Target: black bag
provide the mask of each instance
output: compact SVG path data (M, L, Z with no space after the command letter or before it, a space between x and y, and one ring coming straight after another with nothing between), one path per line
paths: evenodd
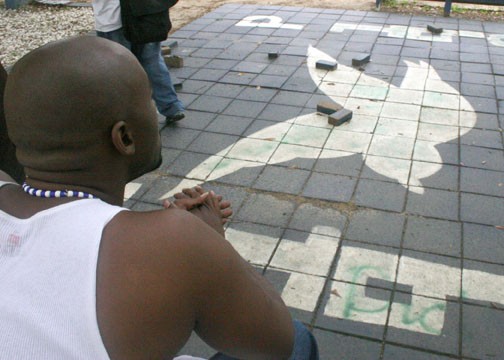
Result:
M178 0L120 0L122 22L124 34L127 40L134 44L143 44L151 42L160 42L166 39L171 28L171 24L169 16L169 8L176 4Z

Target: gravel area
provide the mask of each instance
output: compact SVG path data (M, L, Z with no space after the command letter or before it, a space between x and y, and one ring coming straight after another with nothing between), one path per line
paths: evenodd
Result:
M0 1L0 60L4 66L10 66L21 57L30 51L48 42L72 36L88 33L94 29L94 21L91 7L82 7L60 6L37 4L28 5L16 10L6 10L4 1Z

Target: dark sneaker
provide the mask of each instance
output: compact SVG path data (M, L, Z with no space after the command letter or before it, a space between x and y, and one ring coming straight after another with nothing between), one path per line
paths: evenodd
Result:
M179 121L185 118L185 114L181 111L178 112L171 116L166 116L166 123L168 124Z

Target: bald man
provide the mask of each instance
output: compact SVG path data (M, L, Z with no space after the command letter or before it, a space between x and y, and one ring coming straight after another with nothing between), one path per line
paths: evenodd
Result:
M0 359L170 359L177 355L193 330L206 342L220 352L214 359L318 359L314 338L300 322L293 322L285 305L273 289L224 239L222 225L225 210L216 195L195 189L178 198L178 203L164 210L140 213L122 208L125 185L131 180L156 168L162 160L156 113L147 76L134 56L125 48L108 40L92 37L80 37L49 44L30 53L15 65L8 79L5 96L5 111L8 130L26 174L26 182L21 188L4 173L0 174L0 268ZM196 215L182 209L200 204Z

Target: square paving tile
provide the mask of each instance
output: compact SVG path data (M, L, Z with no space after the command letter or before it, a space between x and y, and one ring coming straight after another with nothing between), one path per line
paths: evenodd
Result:
M214 113L197 111L186 110L186 116L183 121L176 124L177 127L190 128L190 129L201 130L205 128L216 116ZM169 146L171 144L165 144Z
M235 219L245 221L281 227L286 226L291 216L295 209L295 205L292 201L284 200L279 200L271 195L263 194L251 194L242 207L235 216Z
M411 162L407 160L390 158L386 157L368 155L365 160L365 166L362 171L361 177L364 178L371 179L394 182L398 182L401 184L407 184L410 171ZM387 176L381 175L386 172ZM381 171L379 173L375 171Z
M408 197L406 210L409 214L413 214L450 220L458 220L459 216L459 197L457 192L410 186L408 193Z
M429 162L443 164L452 164L459 165L459 148L457 144L445 143L438 143L427 141L417 140L414 149L413 155L413 159L416 160Z
M367 153L371 155L384 156L405 159L411 159L413 151L414 143L415 142L413 138L408 138L400 136L394 136L374 135L370 146Z
M204 154L189 152L188 151L183 153L165 170L170 174L180 176L184 176L187 178L194 179L205 180L208 176L222 160L222 157L218 156L209 156Z
M318 276L327 276L328 274L339 244L339 239L317 234L313 234L291 230L287 230L280 242L270 263L270 266Z
M292 168L297 169L295 168L310 170L313 166L321 150L317 148L296 145L286 144L280 144L270 159L268 163Z
M361 241L383 245L398 247L400 246L405 220L405 216L394 213L382 211L366 209L362 209L353 213L347 230L345 234L346 239Z
M280 239L282 230L276 227L257 224L245 223L231 223L226 232L226 238L240 254L244 259L258 265L266 265L269 261Z
M298 230L310 233L324 235L332 237L340 237L344 228L346 220L346 216L339 211L325 206L321 207L307 203L300 205L296 210L289 224L289 228Z
M476 193L478 194L491 195L499 197L504 197L504 172L500 172L469 168L462 167L461 170L461 191Z
M257 102L241 100L237 100L235 99L226 109L222 114L244 117L254 118L258 116L261 111L265 108L267 104L262 102Z
M409 181L409 185L423 187L433 188L456 191L459 189L459 167L448 165L442 165L434 163L413 161Z
M504 320L504 312L494 309L468 305L463 305L462 312L463 312L462 349L462 354L467 357L483 359L492 359L499 358L504 356L504 351L501 344L501 327Z
M164 147L167 147L177 149L183 149L187 148L198 135L200 135L201 131L190 129L186 129L179 127L166 127L160 132L161 137L161 141Z
M361 179L357 187L355 197L355 204L381 210L388 210L398 212L402 212L404 206L406 195L406 190L402 185L398 184L372 180Z
M246 87L237 97L238 99L255 101L264 102L268 102L274 97L278 90L271 89L267 89L258 87Z
M450 359L449 357L438 355L432 353L415 350L407 348L404 348L392 345L386 344L383 356L384 360L404 359L415 360L446 360Z
M384 135L392 137L396 137L401 136L409 138L415 138L417 131L418 125L416 122L385 118L380 118L377 125L376 129L374 133L380 135Z
M421 113L420 122L442 125L453 126L458 126L459 122L459 111L455 110L435 108L423 107Z
M430 219L428 218L409 216L405 232L403 247L411 249L429 252L437 254L448 255L459 257L461 256L462 232L461 223L442 220Z
M412 295L411 305L393 302L387 334L387 341L412 346L419 348L457 355L458 354L459 330L459 304L455 302L441 301L441 300ZM435 357L427 357L430 359Z
M504 223L504 203L501 198L479 195L461 192L461 220L464 221L490 225L495 225Z
M219 115L207 126L205 130L212 132L222 133L226 134L235 135L241 135L248 127L252 123L253 119L249 118L234 116L223 115Z
M345 202L351 199L356 184L356 180L352 178L344 176L318 173L312 173L302 193L303 196L333 201Z
M324 129L316 127L298 125L294 124L289 130L283 139L282 142L296 145L300 145L316 147L323 147L329 135L330 131L329 129Z
M364 162L363 157L359 154L335 150L331 150L323 149L313 169L314 171L339 175L344 175L352 177L358 177Z
M356 337L348 336L320 329L314 329L313 333L318 343L320 356L321 359L330 359L335 356L341 360L352 360L356 359L363 360L374 360L380 358L381 346L379 342L367 340Z
M473 129L461 137L461 144L468 145L479 146L488 148L503 149L502 137L500 131Z
M207 132L202 132L191 144L187 149L191 151L203 153L208 154L217 154L224 155L228 152L230 147L238 140L237 136Z
M277 147L278 143L274 141L263 140L255 139L250 139L244 138L235 144L231 149L227 155L232 158L244 160L255 161L266 163Z
M324 294L322 305L318 311L315 325L332 330L343 331L348 334L353 334L360 335L379 340L383 338L383 335L389 307L390 291L382 289L374 289L373 297L366 296L366 287L337 281L331 281L330 286Z
M212 112L219 113L223 111L230 104L231 100L227 98L214 96L202 95L192 103L189 107L190 110L195 110Z
M365 153L367 150L372 137L372 135L363 133L345 131L333 130L327 140L325 147L329 149L339 150L352 152L357 153Z
M322 277L285 270L268 267L265 274L266 278L281 295L283 300L288 307L292 317L306 323L311 322L312 314L316 307L318 299L323 290L325 279Z
M279 121L283 121L293 119L298 116L301 111L301 107L273 104L269 104L263 111L259 116L260 119L274 121L278 122Z
M497 263L504 264L504 255L501 251L496 251L504 241L504 231L498 229L494 226L487 226L476 224L464 223L464 234L463 238L464 244L464 256L470 259L485 261L489 261Z
M297 169L292 169L284 167L270 166L266 166L261 174L252 187L259 189L269 191L292 194L299 194L301 191L306 181L310 175L309 171Z

